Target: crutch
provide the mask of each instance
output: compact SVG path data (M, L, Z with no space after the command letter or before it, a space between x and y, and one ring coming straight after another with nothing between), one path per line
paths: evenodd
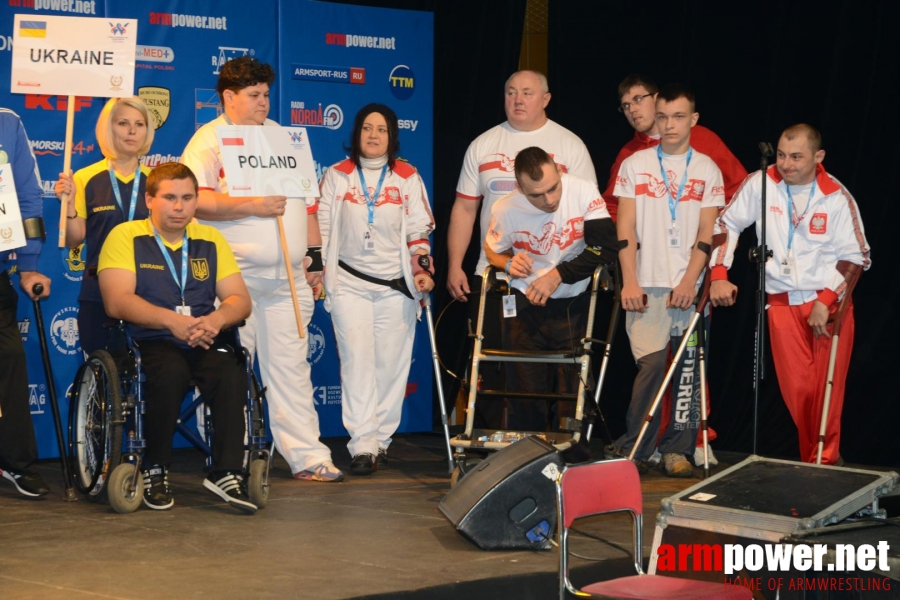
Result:
M689 325L685 331L681 342L674 356L664 379L646 416L638 437L633 446L628 458L632 461L649 426L653 419L683 353L693 332L697 327L702 318L709 299L710 276L707 268L702 287L696 303L696 308ZM700 363L701 409L701 424L704 449L704 477L709 475L709 462L707 412L706 379L705 364L705 352L701 342L698 349L698 359ZM698 335L698 342L702 336Z
M33 294L38 297L33 302L40 341L40 345L52 412L56 433L60 461L64 480L65 490L64 500L69 501L77 501L66 455L60 413L57 401L55 386L45 333L41 307L39 297L44 291L42 284L36 283L32 289Z
M829 320L833 322L830 352L819 432L816 464L822 464L822 456L830 407L835 365L838 351L839 336L845 312L849 304L852 292L855 287L862 272L861 266L842 260L837 262L836 269L845 277L846 287L843 297L836 312Z
M434 370L435 379L441 411L441 418L445 436L446 448L448 455L448 472L452 473L454 469L453 455L450 442L450 435L448 423L448 417L442 384L440 363L436 343L430 294L425 292L422 296L422 301L425 312L426 318Z
M605 378L620 314L621 304L620 298L621 282L621 273L618 266L614 265L608 271L613 271L612 283L613 287L613 304L606 339L602 340L591 340L604 344L600 367L595 385L594 401L599 417L608 437L611 437L602 414L599 401ZM586 438L589 443L592 438L594 423L590 421L586 433Z

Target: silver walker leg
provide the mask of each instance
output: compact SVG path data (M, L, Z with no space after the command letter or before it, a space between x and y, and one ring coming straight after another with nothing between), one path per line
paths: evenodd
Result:
M450 442L450 436L447 412L442 384L439 358L436 343L430 294L424 293L422 298L428 329L432 357L434 368L435 384L437 388L439 401L441 410L441 419L445 436L445 440L448 457L448 472L453 472L454 468L453 454Z

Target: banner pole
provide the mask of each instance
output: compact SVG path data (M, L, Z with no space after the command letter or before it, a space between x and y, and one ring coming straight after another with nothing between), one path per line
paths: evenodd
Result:
M296 288L290 257L288 249L282 216L276 216L282 253L284 258L286 267L298 330L299 335L301 339L305 337L303 329L301 315Z
M67 101L66 131L65 136L64 165L63 171L71 177L71 160L73 141L74 117L75 96L69 95ZM61 198L60 209L59 224L58 247L63 249L66 245L66 232L68 205L70 199L68 194L63 194Z

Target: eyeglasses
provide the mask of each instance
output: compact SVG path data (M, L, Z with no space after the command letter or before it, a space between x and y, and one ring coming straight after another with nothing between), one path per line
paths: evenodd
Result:
M618 107L618 112L623 113L629 110L632 103L636 105L640 105L644 99L653 95L648 93L643 95L638 95L633 98L631 102L625 102L621 103Z

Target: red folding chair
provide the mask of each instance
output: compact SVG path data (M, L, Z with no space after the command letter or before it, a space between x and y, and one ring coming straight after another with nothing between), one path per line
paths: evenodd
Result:
M557 480L559 563L559 586L560 600L567 600L566 592L578 598L605 597L636 599L695 600L743 600L752 598L751 590L726 588L725 584L645 574L642 565L642 496L638 472L635 465L627 459L620 459L568 466ZM594 515L628 511L633 518L633 559L637 575L589 584L580 589L575 588L569 579L568 546L569 529L575 520Z

